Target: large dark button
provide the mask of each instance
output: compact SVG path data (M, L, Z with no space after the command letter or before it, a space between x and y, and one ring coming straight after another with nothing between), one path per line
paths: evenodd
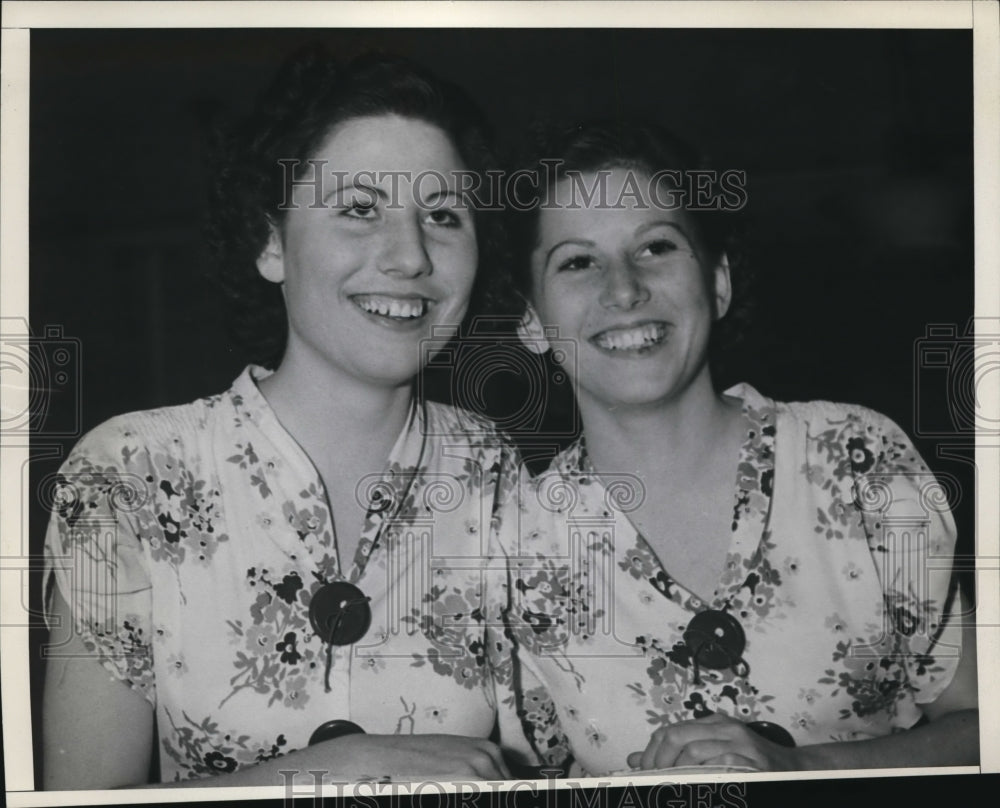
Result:
M357 587L347 582L339 581L328 583L320 588L313 597L309 609L310 622L316 634L331 645L350 645L362 638L370 627L372 615L368 603L369 599Z
M791 748L797 745L789 732L779 725L771 722L763 721L748 722L747 726L757 734L778 745Z
M745 634L739 622L729 613L714 609L710 609L699 613L693 617L683 635L683 640L691 651L692 658L698 666L715 670L734 668L739 664L742 669L746 667L741 658L746 645Z
M321 724L311 735L308 744L310 746L326 741L353 734L365 734L364 730L356 724L348 720L336 719Z

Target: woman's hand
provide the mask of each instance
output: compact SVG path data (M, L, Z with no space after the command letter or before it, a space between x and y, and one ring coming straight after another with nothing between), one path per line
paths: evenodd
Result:
M677 723L654 731L645 751L630 753L627 764L632 768L649 769L696 765L727 765L752 767L764 771L785 771L798 769L797 750L779 745L767 740L740 721L720 714L713 714L706 717Z
M331 780L389 776L394 780L460 779L497 780L512 779L498 746L485 739L447 734L409 735L381 735L353 734L318 744L302 752L318 764L317 768L329 772Z

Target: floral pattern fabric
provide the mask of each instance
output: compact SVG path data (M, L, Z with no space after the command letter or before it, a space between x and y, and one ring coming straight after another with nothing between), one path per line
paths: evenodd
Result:
M507 567L491 587L491 610L507 623L503 642L496 645L500 714L503 741L537 763L564 764L571 755L585 772L600 774L627 768L627 754L642 750L657 727L718 712L743 720L780 723L800 745L877 737L912 726L953 677L961 651L959 628L948 612L955 529L942 489L899 428L883 416L862 407L820 402L775 404L744 384L726 392L742 400L748 429L737 468L730 547L715 590L705 602L670 576L670 558L659 559L628 518L645 493L629 475L601 475L592 469L581 441L562 453L541 476L523 483L519 503L506 510L493 552ZM684 636L694 616L709 610L721 611L738 621L746 640L741 656L711 669L698 661L694 635Z
M279 423L253 381L267 372L249 367L226 393L183 406L115 417L83 438L63 465L46 543L48 569L73 612L77 633L106 669L143 695L156 711L163 782L228 772L305 747L314 728L334 718L352 720L370 733L447 733L485 737L494 729L495 708L485 655L482 562L496 505L514 486L513 458L490 424L468 413L434 403L416 404L382 474L360 481L357 494L369 507L355 559L338 559L330 509L323 484L309 459ZM309 602L325 583L343 580L356 584L370 600L373 621L365 636L352 646L330 647L312 630Z

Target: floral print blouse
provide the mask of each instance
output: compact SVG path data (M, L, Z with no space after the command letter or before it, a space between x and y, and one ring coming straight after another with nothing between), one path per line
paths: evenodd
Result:
M899 428L883 416L861 407L824 402L775 403L744 384L726 392L740 399L749 425L735 477L730 548L716 587L705 602L670 577L670 558L658 558L628 518L644 493L627 474L596 474L579 442L556 458L547 472L523 485L519 504L505 514L495 554L507 558L506 579L491 587L491 609L506 617L506 639L490 647L496 656L503 741L534 763L565 764L570 754L585 772L596 775L627 768L627 754L644 749L652 732L660 726L717 712L743 720L777 722L801 745L869 738L908 728L921 719L921 705L933 701L952 679L961 652L959 628L947 613L955 530L942 489ZM699 634L684 635L694 616L708 610L720 610L738 621L746 640L741 656L699 665L694 646Z
M357 495L369 504L361 541L354 559L338 559L329 504L317 470L276 418L254 382L267 372L252 366L223 394L186 405L115 417L83 438L63 465L46 544L48 569L74 614L76 630L103 667L147 698L157 717L162 782L232 771L306 746L313 730L330 719L349 719L371 733L444 733L488 737L495 724L495 708L485 655L481 564L498 498L513 488L513 458L490 424L468 413L435 403L416 404L382 474L360 481ZM370 600L372 624L353 646L327 646L311 628L309 602L325 583L344 580L354 583Z

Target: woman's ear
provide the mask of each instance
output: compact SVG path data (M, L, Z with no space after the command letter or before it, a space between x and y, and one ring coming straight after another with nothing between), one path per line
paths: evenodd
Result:
M279 284L284 282L285 278L282 240L277 227L272 223L270 227L270 234L267 242L257 259L257 269L261 276L268 281Z
M550 347L544 328L533 306L527 302L525 310L517 327L517 335L524 348L533 353L541 355L548 351Z
M713 271L715 315L716 320L722 319L728 311L732 300L732 289L730 268L727 253L722 253Z

